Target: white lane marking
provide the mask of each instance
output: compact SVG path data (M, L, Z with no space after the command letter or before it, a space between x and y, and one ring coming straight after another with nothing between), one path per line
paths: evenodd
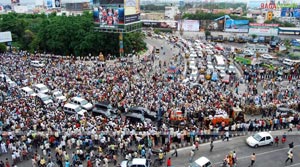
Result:
M292 165L286 166L287 167L300 166L300 163L297 163Z
M275 152L284 150L288 150L290 148L283 148L275 150L259 153L256 153L256 156L263 155ZM252 157L251 156L251 155L249 156L239 157L238 160L248 158ZM219 164L224 163L222 162L224 161L215 163L216 165ZM300 145L295 145L294 148L297 147L299 147Z

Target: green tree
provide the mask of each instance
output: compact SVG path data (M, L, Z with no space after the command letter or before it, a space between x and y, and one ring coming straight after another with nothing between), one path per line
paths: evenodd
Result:
M5 53L7 50L7 48L5 44L4 43L0 43L0 53Z

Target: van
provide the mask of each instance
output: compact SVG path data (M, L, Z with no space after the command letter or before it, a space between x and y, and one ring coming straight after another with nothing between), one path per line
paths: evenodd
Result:
M76 104L80 106L84 109L87 110L91 110L93 107L93 105L86 100L80 97L72 97L70 102L74 104Z
M208 158L204 157L201 157L195 161L192 163L191 163L189 167L212 167L212 164Z
M33 88L36 93L48 93L49 91L49 90L46 85L42 84L36 84L36 86L35 84Z
M29 87L23 87L22 89L21 87L21 91L26 97L29 96L36 96L36 93L33 91L34 90Z
M45 64L39 61L35 60L34 60L30 62L30 65L36 67L44 67L45 65Z
M294 63L294 61L289 59L284 59L283 62L283 64L290 66L292 66Z
M37 94L36 96L40 102L44 105L47 105L53 103L53 101L50 96L42 93Z
M83 109L78 105L70 103L66 103L63 108L63 111L68 114L77 114L81 116L85 116L84 115L87 111Z

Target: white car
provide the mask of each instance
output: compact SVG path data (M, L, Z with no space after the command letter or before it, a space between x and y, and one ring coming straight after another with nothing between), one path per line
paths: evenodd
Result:
M270 133L266 132L260 132L258 133L257 133L251 136L246 139L246 143L251 147L257 148L258 146L271 145L274 143L274 139Z
M57 101L61 102L65 102L67 100L66 97L61 93L63 92L57 91L53 91L52 94L54 101L59 102Z
M199 158L195 161L188 166L190 167L212 167L212 164L208 158L204 157L201 157Z
M38 67L44 67L45 65L45 64L39 61L33 60L35 61L31 61L30 64L31 66Z
M268 54L262 54L261 57L265 59L273 59L276 58Z

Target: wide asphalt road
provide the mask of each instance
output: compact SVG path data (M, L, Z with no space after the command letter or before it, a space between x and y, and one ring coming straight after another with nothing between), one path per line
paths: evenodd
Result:
M200 144L199 150L196 151L194 158L194 160L202 156L204 156L211 160L215 167L222 166L222 162L225 157L229 152L234 151L236 152L238 161L237 166L240 167L246 167L250 165L250 156L254 153L256 154L256 158L255 167L278 167L289 166L300 167L300 141L299 132L292 132L295 134L288 135L286 144L279 144L278 147L274 145L272 146L265 146L257 148L252 148L247 145L245 141L248 136L230 138L229 142L220 140L214 142L214 148L212 152L210 152L210 143ZM184 148L178 149L178 157L171 157L173 167L188 167L189 163L189 158L191 147ZM285 162L286 158L287 160L288 144L293 141L295 146L293 150L294 154L294 162L291 164L289 161L286 165ZM281 138L283 131L271 132L274 136L278 135ZM167 157L171 156L168 153Z

